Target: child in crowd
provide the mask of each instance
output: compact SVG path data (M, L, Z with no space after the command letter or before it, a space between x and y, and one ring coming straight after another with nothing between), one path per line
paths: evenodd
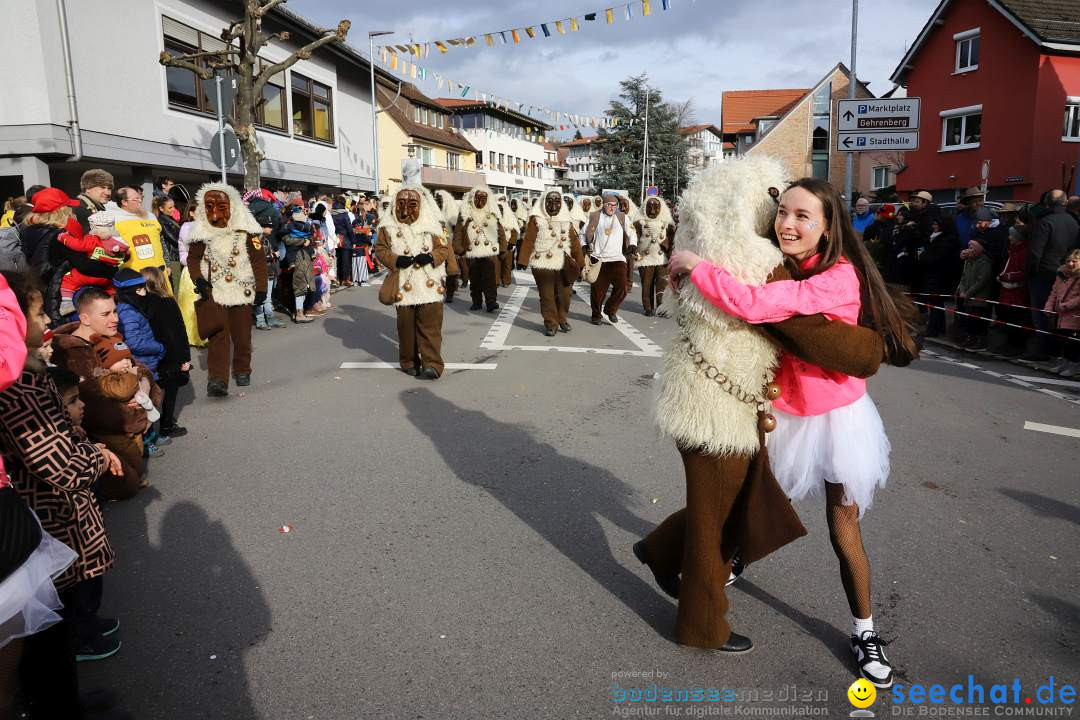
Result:
M977 240L970 240L966 249L960 252L960 256L964 263L961 280L957 290L957 309L970 315L957 315L958 325L965 335L959 338L964 347L973 350L985 350L988 325L985 319L989 314L989 307L985 301L989 298L992 285L993 262L982 246Z
M101 269L100 275L90 275L73 268L65 274L61 282L61 299L60 314L67 316L75 312L73 297L80 288L90 285L101 287L112 294L111 278L130 253L125 241L116 234L113 213L107 210L91 214L88 220L90 227L89 233L82 235L82 227L73 222L66 231L59 234L58 241L69 249L82 253Z
M1052 370L1065 377L1080 377L1080 249L1071 251L1065 262L1060 268L1050 295L1044 307L1045 311L1055 313L1051 318L1056 322L1056 332L1062 339L1064 355L1062 359Z
M187 339L187 333L180 307L170 294L169 284L161 270L155 267L148 267L141 271L146 281L148 317L154 336L165 348L165 353L158 365L158 384L162 387L164 394L161 410L160 436L168 438L185 436L188 431L176 423L175 410L178 389L189 383L190 351Z
M145 279L141 273L129 268L124 268L115 275L113 282L116 289L117 311L119 318L119 328L134 359L149 369L153 374L155 381L159 380L158 367L165 354L165 347L156 339L149 320L149 306ZM160 417L157 411L152 413L148 410L151 426L144 435L144 457L159 457L164 451L158 446L170 443L168 438L160 440L159 432L153 425Z
M138 370L133 361L133 354L125 342L117 337L107 337L99 336L97 342L92 346L104 369L98 379L103 397L128 402L135 400L147 413L147 417L150 423L156 422L160 416L150 397L151 388L148 379L138 377Z

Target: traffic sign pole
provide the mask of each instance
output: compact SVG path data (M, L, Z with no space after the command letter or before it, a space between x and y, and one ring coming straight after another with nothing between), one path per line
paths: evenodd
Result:
M851 53L849 79L849 99L857 98L856 91L857 32L858 16L858 0L852 0ZM854 155L848 154L846 158L845 198L848 203L852 204L854 162Z
M227 158L225 150L225 135L224 131L225 127L224 112L222 101L222 94L221 89L222 77L215 73L216 96L219 127L219 148L221 160L221 183L227 183Z

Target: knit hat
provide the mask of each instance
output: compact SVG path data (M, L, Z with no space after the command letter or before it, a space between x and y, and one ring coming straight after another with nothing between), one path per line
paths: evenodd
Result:
M987 207L983 206L978 209L975 213L973 218L977 221L991 221L995 219L993 214Z
M976 240L972 239L973 240L969 240L968 249L974 251L978 254L982 254L985 250L982 244Z
M106 368L109 368L118 362L125 359L133 360L133 356L130 349L126 344L121 336L117 335L112 337L100 337L97 342L93 345L93 349L102 366Z
M107 187L111 189L115 187L115 182L112 174L102 169L92 169L87 171L81 176L80 183L80 189L84 191L91 188L102 186Z
M121 268L114 276L112 280L113 285L119 289L135 288L145 285L146 279L142 274L129 268Z
M104 210L90 214L88 218L88 222L91 228L96 228L113 227L115 224L115 216L111 210Z

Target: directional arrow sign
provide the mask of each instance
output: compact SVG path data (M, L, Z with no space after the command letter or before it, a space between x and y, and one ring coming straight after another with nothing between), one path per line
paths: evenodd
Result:
M899 98L897 99L867 99L839 100L837 104L838 132L863 130L870 131L890 130L901 131L915 130L919 128L921 98Z
M918 131L894 132L869 132L837 132L837 150L842 152L883 151L910 151L918 148Z

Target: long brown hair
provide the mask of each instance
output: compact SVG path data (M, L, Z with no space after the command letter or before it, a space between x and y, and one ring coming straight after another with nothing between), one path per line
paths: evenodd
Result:
M842 257L852 264L859 279L861 296L860 325L874 329L881 333L886 343L887 361L893 364L904 365L918 357L918 346L912 336L910 321L915 315L915 307L908 298L885 283L865 246L855 232L841 196L831 184L820 179L807 177L794 181L787 189L800 188L814 195L823 206L827 231L821 238L818 249L822 259L813 267L803 271L793 259L785 257L785 264L795 279L804 279L828 270ZM771 240L779 246L774 224L770 231Z
M163 272L157 267L151 266L142 269L141 273L146 280L146 286L149 291L162 297L173 297L172 291L168 281Z

